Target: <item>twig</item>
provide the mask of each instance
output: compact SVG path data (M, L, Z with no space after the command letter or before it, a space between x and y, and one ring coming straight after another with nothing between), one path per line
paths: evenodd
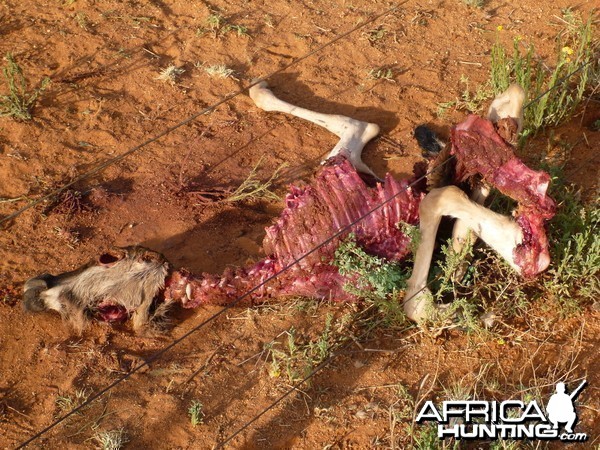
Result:
M482 67L482 63L475 62L463 61L457 61L461 64L468 65L478 66L476 67Z
M192 374L183 384L187 384L199 373L207 367L217 353L222 347L222 344L215 349L215 350L207 359L203 365L195 371Z

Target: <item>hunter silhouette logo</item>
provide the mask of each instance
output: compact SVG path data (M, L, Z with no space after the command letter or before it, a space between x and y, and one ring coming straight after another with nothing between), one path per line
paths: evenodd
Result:
M555 393L549 398L545 413L535 399L526 404L522 400L488 401L478 400L444 401L438 410L432 401L425 402L416 419L417 424L427 421L438 422L438 437L442 439L450 437L457 439L484 439L489 440L504 439L523 440L528 439L559 440L569 442L585 442L588 437L586 433L575 433L573 429L577 421L577 415L574 402L579 394L588 382L584 379L574 391L567 395L565 383L556 383ZM560 432L560 424L564 424L564 432Z
M559 429L559 423L566 423L565 430L568 433L573 433L573 427L577 419L575 408L573 402L586 384L586 379L569 395L565 393L565 384L561 382L556 384L556 393L552 395L546 408L548 414L548 418L553 425L553 429Z

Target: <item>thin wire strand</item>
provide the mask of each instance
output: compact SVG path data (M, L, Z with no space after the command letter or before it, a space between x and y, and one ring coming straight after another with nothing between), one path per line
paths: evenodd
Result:
M304 378L296 383L268 406L238 429L217 445L213 450L217 450L222 448L229 442L268 412L276 406L295 391L299 391L299 387L307 381L314 377L318 372L326 367L330 364L339 356L343 354L342 351L351 344L365 337L371 330L367 330L360 334L357 339L343 342L324 360L317 366ZM440 274L408 298L403 300L405 302L410 301L422 292L431 287L437 281L442 278Z
M215 450L221 449L229 442L271 410L291 394L296 391L307 381L314 377L318 372L326 367L334 361L341 353L333 353L315 368L304 378L295 384L260 412L215 447ZM566 76L551 88L547 90L526 104L522 109L526 109L539 100L572 76L584 68L590 62L588 62ZM412 296L404 301L410 300L423 291L431 286L440 276L432 280ZM453 155L440 165L432 170L435 170L455 157ZM578 172L586 164L584 162L573 171ZM342 349L351 344L350 341L341 346ZM598 158L592 158L593 162Z
M446 160L409 184L403 189L370 210L361 216L342 228L319 244L290 263L251 289L234 300L202 322L194 327L165 347L152 355L129 372L119 378L109 385L90 397L83 403L66 414L18 446L17 449L23 448L64 421L69 417L76 413L119 384L126 380L141 369L157 359L171 349L197 331L201 329L247 297L303 260L342 235L363 220L399 196L403 194L431 174L445 165L454 158L451 157ZM420 291L414 294L417 295Z
M321 243L257 285L193 328L164 348L154 354L129 372L89 398L83 403L42 430L18 446L17 450L23 448L49 431L130 377L141 369L157 359L191 335L222 315L228 310L301 261L340 236L361 221L424 179L429 175L453 160L456 156L452 155L443 162L412 182L405 188L344 227ZM68 184L22 209L0 220L0 224L7 221L48 198L61 192L78 181L94 174L154 141L190 122L201 115L205 114L257 84L309 57L364 26L393 11L407 2L409 0L405 1L368 20L337 37L320 47L295 60L267 76L256 80L243 89L226 97L214 105L205 109L174 126L167 128L165 131L120 155L105 162ZM325 361L318 366L315 370L286 393L236 433L240 432L293 392L300 385L309 379L326 366ZM526 108L558 86L557 84L523 107ZM580 70L587 64L586 64L562 79L561 83ZM405 301L410 300L430 285L428 284Z
M333 44L358 30L382 17L391 13L410 0L405 0L359 24L348 31L343 33L322 45L276 70L268 75L254 80L243 88L225 97L211 106L205 108L173 126L169 127L157 135L137 145L123 153L104 162L92 169L52 192L38 199L31 202L24 207L0 219L0 226L5 223L17 217L24 212L37 205L56 196L75 184L96 174L101 172L110 166L118 162L146 146L159 140L165 136L200 117L213 111L219 106L240 95L261 82L265 81L323 50Z
M221 449L228 443L254 423L284 400L295 391L299 391L299 389L304 383L312 378L320 371L332 363L334 359L341 355L341 351L344 349L354 341L346 342L337 349L335 349L333 353L310 372L306 377L299 381L290 388L259 413L230 435L223 441L218 444L214 449L215 450ZM410 300L423 291L428 288L441 277L439 276L429 282L426 286L422 288L409 298L404 301ZM576 167L573 173L576 173L589 163L589 161L583 163ZM600 161L600 157L596 156L595 158L592 158L592 162ZM367 333L362 333L359 338L364 337Z
M337 232L333 235L268 278L236 299L164 348L154 354L135 368L89 398L82 404L72 410L21 444L16 448L21 449L37 439L92 402L130 377L141 369L157 359L195 332L199 330L269 282L335 239L361 221L426 177L427 173L407 186L404 190L399 192ZM210 107L206 108L183 121L167 129L156 136L143 142L122 154L103 163L55 191L35 201L18 211L0 220L0 224L12 219L28 209L53 196L58 194L77 182L90 176L123 159L129 155L199 117L213 110L217 107L263 81L287 69L338 41L370 23L392 12L397 9L409 0L404 1L360 24L348 31L338 36L327 43L291 62L267 76L254 81L245 88L226 97ZM448 160L433 169L429 173L446 164Z

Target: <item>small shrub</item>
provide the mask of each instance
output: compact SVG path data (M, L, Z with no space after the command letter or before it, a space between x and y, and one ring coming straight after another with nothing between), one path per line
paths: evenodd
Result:
M96 440L103 450L121 450L123 447L129 440L125 431L123 428L113 430L97 432L94 436L94 440Z
M206 26L198 28L196 35L201 36L207 33L212 34L214 38L220 38L230 33L233 33L240 37L249 35L248 28L242 25L229 23L226 18L216 12L214 12L209 15L205 21Z
M550 194L557 200L558 208L556 216L550 222L548 231L551 248L552 261L548 271L548 276L544 278L544 287L560 305L563 312L567 314L578 310L580 303L600 298L600 239L598 233L600 226L600 198L596 197L588 206L582 202L579 191L573 186L560 182L560 177L555 175Z
M368 304L375 306L380 315L379 319L382 326L394 326L404 324L406 320L401 302L398 298L397 292L406 288L406 283L409 275L405 269L397 263L393 263L367 253L356 243L354 234L350 234L339 246L335 253L333 264L337 267L340 274L349 277L352 281L344 285L344 290L362 299Z
M39 88L29 91L27 89L27 83L21 68L14 59L11 53L7 53L5 58L7 63L3 70L3 75L9 90L8 95L0 95L0 116L7 116L19 120L30 120L32 117L32 110L39 96L46 88L50 82L50 78L44 78L41 83Z
M598 49L598 41L594 39L594 18L592 14L587 21L583 21L579 15L570 10L564 10L563 19L567 25L557 36L557 54L554 68L549 74L540 60L536 59L533 45L528 46L525 52L521 52L522 38L518 36L513 40L512 56L499 42L494 45L491 52L491 83L495 95L503 91L514 81L524 88L530 101L535 100L525 111L524 137L535 134L539 129L556 125L571 116L581 101L590 83L598 81L599 69L596 53ZM565 78L572 74L569 80Z
M255 167L251 170L249 176L224 200L229 202L265 200L272 201L280 200L280 197L276 193L271 190L275 182L279 176L282 170L286 167L285 163L278 167L267 181L263 182L257 178L257 172L262 163L263 159L262 156Z
M198 425L203 423L205 416L203 410L203 404L197 400L193 400L190 405L188 412L192 426L196 427Z

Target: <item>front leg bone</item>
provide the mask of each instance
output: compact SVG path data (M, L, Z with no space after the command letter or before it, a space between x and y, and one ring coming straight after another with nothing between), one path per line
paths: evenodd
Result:
M469 199L465 193L455 186L450 186L432 190L422 201L419 208L421 240L415 256L413 272L409 280L405 297L404 310L409 318L416 321L420 321L426 318L428 305L432 303L431 296L426 288L429 271L437 232L442 216L449 216L462 220L464 224L508 262L516 271L520 272L520 268L514 261L513 252L517 245L522 242L523 237L521 228L510 218L494 212Z
M267 83L263 81L250 88L249 94L256 106L266 111L274 111L286 113L306 120L323 127L340 138L339 142L329 154L326 159L330 158L339 154L346 156L356 169L361 172L366 173L378 178L374 173L362 160L361 156L364 146L379 133L380 129L378 125L353 119L342 115L323 114L293 105L277 98L268 87Z

